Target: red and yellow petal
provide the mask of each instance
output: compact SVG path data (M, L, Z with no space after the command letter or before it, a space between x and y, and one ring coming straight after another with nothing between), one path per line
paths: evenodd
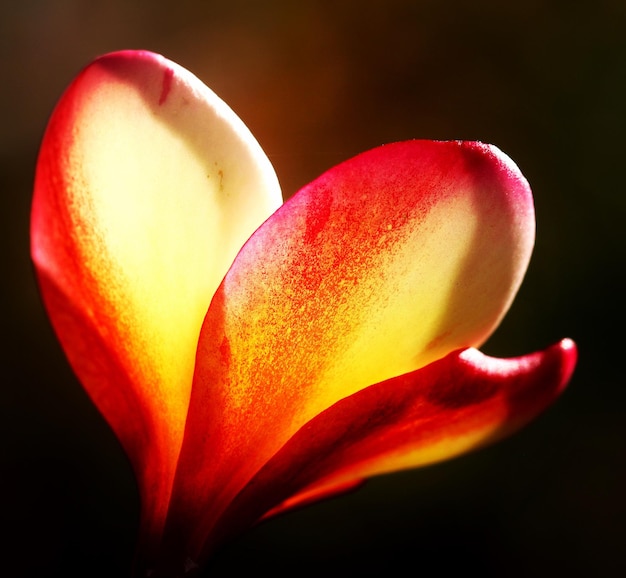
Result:
M258 144L236 115L191 73L153 53L129 51L104 55L82 71L64 94L52 116L43 141L38 162L32 213L32 254L47 310L75 372L125 447L136 470L143 500L146 531L157 534L164 518L184 430L199 332L212 296L245 240L282 202L276 175Z
M240 252L212 302L201 333L188 421L173 496L170 528L191 524L190 553L200 551L204 539L232 499L300 427L336 402L372 384L419 369L457 349L481 345L497 325L517 291L529 259L534 240L534 212L529 186L515 165L496 148L478 143L414 141L380 147L335 167L295 195L255 233ZM170 534L182 539L177 529Z
M222 540L257 520L294 507L330 492L348 488L373 475L420 466L443 460L496 441L525 425L554 401L569 381L576 362L576 348L571 340L564 340L544 351L512 359L498 359L486 356L474 349L457 351L419 370L373 385L338 402L304 425L249 482L224 515L213 536L215 542Z

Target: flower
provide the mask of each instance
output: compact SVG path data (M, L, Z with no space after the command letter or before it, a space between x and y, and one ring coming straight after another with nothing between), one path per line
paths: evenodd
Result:
M136 573L148 576L177 576L207 558L225 539L276 513L355 487L370 476L443 460L506 436L532 419L557 397L571 376L576 360L576 346L567 338L546 350L513 359L493 359L476 350L496 328L521 284L534 243L534 210L529 185L513 162L495 147L475 142L410 141L383 146L360 155L328 171L281 205L281 192L271 164L247 128L221 100L188 71L158 55L143 51L125 51L102 56L82 71L61 98L49 122L38 159L32 214L32 254L43 299L58 337L77 376L122 443L132 463L140 488L142 514Z

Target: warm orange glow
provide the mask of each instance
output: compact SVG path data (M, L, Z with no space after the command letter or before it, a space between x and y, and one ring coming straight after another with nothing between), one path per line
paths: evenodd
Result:
M173 63L144 52L129 58L125 53L106 57L84 71L68 90L52 118L40 154L33 213L33 256L39 270L45 296L55 293L55 304L48 307L76 371L132 456L145 496L154 500L143 512L155 518L150 524L163 524L185 425L199 331L210 300L238 250L252 232L281 204L280 189L271 165L241 121L196 78ZM86 341L94 341L88 353L75 351ZM71 331L66 325L68 315L73 317Z
M75 372L125 447L135 469L142 497L142 520L136 573L157 576L179 575L187 563L202 560L228 537L275 513L357 486L366 477L445 459L493 441L522 426L552 402L567 383L575 365L576 349L568 339L542 352L508 360L489 359L476 350L500 323L520 285L534 244L534 211L530 187L513 162L494 146L468 142L411 141L379 147L335 167L298 192L282 208L277 178L258 144L233 112L189 72L155 54L129 51L105 56L86 68L65 93L51 119L39 156L32 216L32 252L46 308Z

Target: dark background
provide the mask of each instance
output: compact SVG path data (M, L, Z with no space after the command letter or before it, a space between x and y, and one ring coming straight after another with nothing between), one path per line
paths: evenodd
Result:
M0 390L0 575L10 578L72 576L122 578L129 575L139 506L131 470L116 441L70 372L39 302L29 259L28 223L30 196L38 144L55 101L77 72L97 54L124 48L145 48L160 52L193 71L230 104L254 133L274 163L286 197L335 163L382 143L412 138L473 139L496 143L518 163L534 189L538 223L537 245L528 275L509 316L483 350L494 355L517 355L539 349L567 335L580 345L580 363L566 395L526 430L494 447L443 464L373 480L361 491L279 518L250 531L217 556L204 575L215 577L270 573L276 576L436 576L477 574L484 577L626 576L626 431L622 341L624 322L624 165L626 117L626 2L605 0L344 1L253 1L3 0L0 6L0 207L2 218L2 386Z

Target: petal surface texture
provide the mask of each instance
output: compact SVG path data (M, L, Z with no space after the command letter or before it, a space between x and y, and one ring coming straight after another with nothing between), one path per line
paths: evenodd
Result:
M169 535L182 541L180 528L191 522L195 535L189 539L192 556L202 548L202 543L231 500L300 427L333 404L371 385L419 369L458 349L479 346L491 334L510 305L525 272L534 242L534 211L529 185L511 160L496 148L478 143L413 141L378 147L332 169L290 198L246 243L217 292L202 327L186 432L175 486Z
M32 253L45 302L53 324L75 372L125 447L136 471L143 503L144 536L157 536L164 519L184 430L199 332L212 297L239 249L255 229L282 203L279 185L270 163L246 127L226 105L191 73L154 53L130 51L104 55L82 71L63 96L51 118L39 155L32 215Z

